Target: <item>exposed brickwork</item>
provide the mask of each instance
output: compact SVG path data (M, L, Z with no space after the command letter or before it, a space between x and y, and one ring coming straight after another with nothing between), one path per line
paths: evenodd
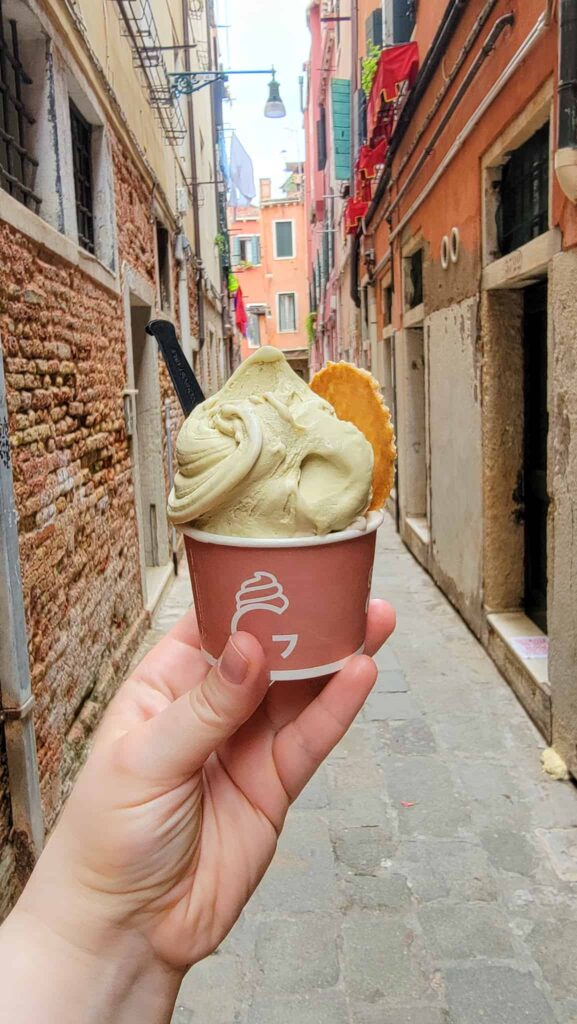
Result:
M122 395L126 382L126 342L121 298L9 227L0 222L0 324L9 413L16 497L20 520L20 550L33 685L36 701L36 726L44 812L50 828L85 755L87 743L111 695L122 678L147 621L141 593L139 553L130 449L125 432ZM119 265L128 264L150 283L155 284L155 243L152 190L142 181L121 144L113 140ZM0 746L0 920L18 891L9 841L10 814L4 752ZM170 401L174 441L182 418L167 372L161 367L161 397ZM192 305L193 331L197 319Z

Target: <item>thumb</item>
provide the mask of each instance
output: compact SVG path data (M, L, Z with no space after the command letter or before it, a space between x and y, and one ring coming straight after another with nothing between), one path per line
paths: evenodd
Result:
M201 769L210 755L248 720L263 700L268 690L269 677L262 648L256 639L247 633L238 633L230 638L218 663L209 672L203 681L173 703L168 708L125 736L127 761L131 771L153 784L171 788L184 782Z

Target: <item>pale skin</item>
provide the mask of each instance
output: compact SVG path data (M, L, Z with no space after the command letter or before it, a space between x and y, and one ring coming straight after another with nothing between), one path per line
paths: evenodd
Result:
M144 660L116 696L105 717L91 755L20 901L0 930L0 1022L26 1024L168 1024L185 970L215 950L233 925L270 865L289 807L355 719L374 684L378 670L369 656L357 657L327 683L269 683L264 654L256 639L242 632L230 639L218 666L210 671L201 653L195 617L191 612ZM394 611L383 601L373 601L370 608L366 649L372 656L394 630Z

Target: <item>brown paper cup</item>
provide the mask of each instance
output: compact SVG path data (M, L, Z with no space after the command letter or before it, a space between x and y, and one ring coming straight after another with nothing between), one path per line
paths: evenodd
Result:
M273 680L299 680L319 678L340 670L353 655L363 653L377 530L384 518L381 513L371 513L366 532L351 530L326 536L289 539L259 539L218 536L187 528L183 529L203 650L209 662L215 664L231 634L241 630L253 634L264 648Z

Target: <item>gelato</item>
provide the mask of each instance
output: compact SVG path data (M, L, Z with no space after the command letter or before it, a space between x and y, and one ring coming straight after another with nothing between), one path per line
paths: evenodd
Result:
M212 534L237 537L284 538L327 534L349 528L371 505L374 456L371 445L356 426L338 419L333 406L318 396L293 372L281 351L265 346L244 362L219 392L194 409L179 433L176 450L178 469L168 508L172 524L189 525Z

